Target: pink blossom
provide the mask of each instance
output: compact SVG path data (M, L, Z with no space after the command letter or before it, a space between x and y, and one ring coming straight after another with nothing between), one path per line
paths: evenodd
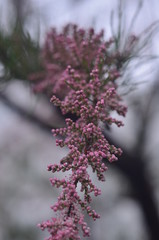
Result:
M70 25L63 29L63 34L58 34L54 28L49 34L46 41L43 54L45 62L44 63L47 70L44 82L37 85L40 90L50 87L50 92L57 93L51 99L52 103L60 108L63 114L70 113L75 114L78 118L75 122L68 118L65 120L66 126L62 128L52 130L54 136L63 135L62 139L56 139L56 145L62 147L66 146L69 150L68 155L62 159L59 164L50 164L47 171L57 172L61 171L64 172L69 171L70 175L64 179L51 178L50 181L53 187L62 188L62 191L55 205L51 207L58 216L39 225L42 230L47 229L50 234L49 240L76 239L80 239L79 232L80 226L85 237L90 235L89 229L84 220L84 211L95 220L100 217L90 205L92 199L92 195L97 196L101 194L101 190L96 187L89 175L88 168L91 167L93 172L96 174L99 181L105 181L105 171L108 169L102 161L105 157L109 162L116 161L121 153L121 149L117 148L109 143L103 134L101 126L105 124L115 124L119 127L123 125L122 122L111 117L111 112L115 112L124 117L126 113L126 107L121 104L121 98L117 93L117 85L115 81L120 75L114 65L115 60L111 55L109 48L113 41L105 42L103 39L103 32L95 34L93 29L86 31L74 25ZM80 191L84 194L82 199L77 190L77 185L80 186Z

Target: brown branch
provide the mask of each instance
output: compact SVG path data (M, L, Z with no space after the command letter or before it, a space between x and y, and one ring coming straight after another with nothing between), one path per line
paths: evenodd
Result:
M145 221L149 235L149 239L154 240L158 240L159 238L159 218L157 206L157 202L155 200L154 193L152 187L150 183L150 176L148 176L148 174L146 170L146 162L138 152L134 151L134 152L130 154L129 152L125 150L117 143L108 136L106 134L105 136L111 145L112 144L123 149L123 153L119 158L119 159L114 165L114 167L117 167L128 180L132 189L133 195L140 205L141 209L142 209Z
M12 111L17 113L17 114L25 119L31 123L34 124L39 127L46 132L51 133L51 129L53 128L57 128L57 127L52 125L35 115L33 113L26 110L10 100L6 95L0 92L0 101L12 110Z

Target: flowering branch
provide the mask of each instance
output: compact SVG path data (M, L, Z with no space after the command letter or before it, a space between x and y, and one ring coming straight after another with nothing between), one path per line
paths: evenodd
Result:
M119 127L124 124L120 121L111 117L110 114L113 110L124 117L126 112L126 107L121 104L121 98L117 93L117 87L116 80L120 75L115 66L115 60L111 52L110 48L113 41L105 42L103 39L103 31L97 36L91 28L88 33L82 29L79 29L75 26L69 25L64 30L63 34L58 35L55 30L49 35L45 46L44 53L46 61L45 64L48 70L45 83L49 80L52 87L52 91L59 95L59 98L53 94L51 101L54 105L59 107L63 114L71 113L77 115L77 120L73 121L69 118L65 119L66 127L52 130L54 136L60 135L65 137L61 139L56 139L56 145L62 147L67 146L69 150L68 155L62 159L59 164L52 164L48 166L48 171L57 172L64 172L68 171L69 175L65 179L51 178L50 183L57 188L62 187L62 191L56 204L51 207L57 214L57 217L38 225L42 230L47 229L50 234L49 240L63 240L72 239L76 240L80 239L79 230L81 226L84 238L90 235L90 231L84 219L84 211L95 220L100 217L90 206L92 199L91 195L97 196L101 194L101 190L96 187L89 176L88 169L92 167L92 171L96 174L99 181L105 181L104 174L107 168L101 159L105 158L110 162L117 160L122 153L121 149L109 144L102 132L104 128L105 124L109 125L113 123ZM57 67L53 64L52 66L56 74L52 75L50 71L50 64L47 57L51 58L52 51L54 52L56 61L59 61ZM56 47L57 39L60 43L63 51L65 62L61 56L61 48L57 51ZM61 71L69 58L71 65L67 63L66 70ZM82 198L77 191L77 186L80 187L80 191L84 194ZM36 88L47 86L47 84L40 85ZM73 31L72 38L69 34L71 30ZM62 85L64 91L60 92ZM59 80L57 82L57 75Z

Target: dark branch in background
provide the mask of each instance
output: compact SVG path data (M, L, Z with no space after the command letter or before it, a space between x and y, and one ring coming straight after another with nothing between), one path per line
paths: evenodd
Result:
M159 219L155 200L153 190L150 184L149 177L145 169L145 162L143 158L142 159L142 154L134 150L131 154L112 139L106 135L105 136L110 143L123 149L123 153L119 160L113 166L118 168L118 169L128 180L132 189L133 195L141 206L147 227L150 236L150 240L159 240ZM50 124L29 112L20 107L14 103L5 95L0 92L0 101L15 112L28 121L51 135L51 129L58 127Z
M113 167L117 167L121 172L128 180L130 184L132 191L133 195L140 205L142 210L145 222L147 226L148 233L151 240L158 240L159 238L159 219L157 206L157 202L155 201L154 194L152 187L150 183L150 177L147 172L145 168L146 168L145 162L140 153L134 150L131 154L122 147L112 139L108 136L106 136L106 137L109 142L110 143L114 145L122 148L123 152L122 156L118 158L120 159L113 165Z
M21 117L33 124L34 124L39 127L46 132L50 134L51 134L51 129L53 128L57 128L57 126L53 126L42 119L41 119L37 116L30 112L24 109L11 101L6 95L1 92L0 93L0 101L8 107L14 112L15 112Z
M120 146L113 140L109 136L105 136L111 144L122 148L124 152L117 162L114 164L128 179L133 191L134 196L142 208L145 219L151 240L155 240L159 239L159 215L157 205L157 199L156 201L150 179L151 177L148 172L146 162L144 158L144 150L148 128L153 116L154 116L155 112L154 106L157 106L157 101L156 97L158 97L159 89L159 80L157 79L154 83L149 93L149 97L145 96L146 108L139 104L141 103L136 104L141 108L136 110L138 110L136 115L141 123L139 129L136 139L136 143L134 149L130 154L128 151L124 150L122 146Z
M27 15L26 9L28 10L28 8L26 8L26 3L27 2L29 1L21 0L11 0L13 6L15 11L15 15L16 19L15 18L16 24L17 26L18 24L20 28L20 25L22 28L24 24L26 19Z

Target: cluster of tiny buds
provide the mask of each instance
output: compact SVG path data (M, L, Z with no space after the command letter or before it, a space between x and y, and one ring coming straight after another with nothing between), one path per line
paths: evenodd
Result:
M92 67L92 63L94 63L94 67L98 70L98 66L104 63L102 75L109 74L109 79L114 81L121 76L118 61L117 59L121 59L120 63L121 69L124 62L122 60L125 53L128 59L134 47L137 43L138 39L135 35L130 36L125 47L125 51L123 52L116 51L115 42L111 37L108 41L104 41L104 32L103 30L97 34L95 32L92 28L86 30L79 28L75 25L69 24L64 27L62 33L58 33L56 29L52 28L48 34L43 48L41 57L44 71L40 72L31 74L29 77L32 81L34 85L34 90L37 92L46 92L51 98L52 94L58 94L61 98L66 94L68 89L64 82L66 78L65 73L67 66L71 65L74 70L72 70L77 77L81 75L83 79L88 79L88 73L91 73Z
M56 145L62 148L65 146L70 150L66 157L62 158L59 164L50 164L47 171L56 172L70 172L68 177L61 179L55 177L49 179L53 187L62 188L62 191L56 203L51 207L58 216L50 221L44 222L38 226L43 230L48 229L50 235L49 240L80 240L79 232L81 227L84 237L91 235L84 218L83 210L94 220L100 217L90 205L92 200L92 195L97 196L101 194L101 190L96 187L89 174L89 167L96 174L99 181L105 181L105 174L107 167L103 162L103 158L108 160L109 162L116 161L122 152L121 149L109 144L102 131L101 124L115 124L119 127L123 125L122 122L110 116L111 112L114 111L120 115L125 116L126 111L126 107L121 104L121 98L117 93L117 85L114 80L120 76L117 70L112 70L111 63L114 67L113 59L106 57L108 47L113 41L109 43L102 40L103 32L96 35L92 29L87 33L83 30L73 26L73 38L70 37L70 25L64 29L63 35L57 35L55 29L48 37L45 48L46 48L45 56L47 60L51 56L47 53L56 53L55 59L61 63L59 69L63 62L63 58L61 54L69 59L70 63L65 66L66 68L60 76L59 85L57 86L57 78L61 72L55 71L55 75L47 74L52 77L52 87L55 93L65 82L65 94L58 97L54 95L50 101L61 109L62 114L71 113L77 116L76 122L69 118L65 118L66 126L59 129L53 129L52 132L55 137L59 135L64 137L61 139L56 139ZM61 45L62 52L58 55L57 51L57 43ZM51 40L53 38L54 45L53 46ZM76 190L80 187L80 193ZM52 69L56 69L53 64Z

